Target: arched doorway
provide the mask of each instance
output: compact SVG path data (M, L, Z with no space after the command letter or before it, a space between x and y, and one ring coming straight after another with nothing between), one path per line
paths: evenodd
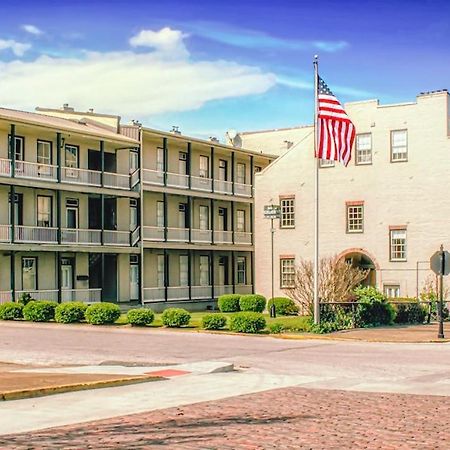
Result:
M365 279L362 283L365 286L376 286L376 272L379 268L377 263L375 259L366 251L362 249L349 249L339 255L339 258L344 258L346 262L350 263L353 267L357 267L368 271L367 277Z

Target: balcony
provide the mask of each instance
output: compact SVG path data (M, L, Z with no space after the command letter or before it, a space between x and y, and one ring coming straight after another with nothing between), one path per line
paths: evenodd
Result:
M189 242L189 229L187 228L167 228L167 241L172 242Z
M232 294L233 292L233 286L231 285L224 285L222 286L214 286L214 294L215 298L216 298L222 295L228 294Z
M214 191L218 193L225 194L232 194L233 188L233 183L228 181L214 180Z
M251 245L252 243L252 233L248 232L235 232L234 235L234 240L235 244L242 245Z
M209 286L192 286L191 291L191 298L194 299L211 299L212 297L212 286L208 285Z
M119 189L126 189L126 190L130 189L130 175L114 173L105 172L103 175L103 186L105 187Z
M195 243L211 243L212 241L212 231L208 230L192 229L191 234L191 241Z
M58 292L60 292L56 289L51 289L53 290L23 290L17 291L15 292L16 300L17 302L23 294L30 294L31 297L35 300L43 300L58 301Z
M164 184L164 174L162 171L158 171L149 169L143 169L143 183L145 184L149 184L163 186Z
M13 301L12 300L12 291L0 291L0 304Z
M9 225L0 225L0 242L4 242L8 243L11 242L11 226Z
M58 229L50 227L27 226L15 225L14 239L16 243L42 243L53 244L57 243L58 239Z
M207 178L192 176L191 179L191 188L195 190L210 192L212 191L212 180L211 178Z
M96 303L101 302L102 290L103 289L99 288L94 289L63 289L61 292L61 302L70 302L74 301L86 303Z
M143 303L150 302L154 302L165 301L165 288L163 287L153 287L149 288L145 288L143 289L144 293Z
M239 285L239 284L235 286L235 292L238 294L251 294L252 292L252 285L243 285L245 284Z
M179 286L175 287L168 287L167 290L167 297L169 301L180 300L188 300L189 298L189 287L187 286Z
M11 160L7 159L0 159L0 176L9 177L11 177Z
M239 196L248 197L252 197L252 186L247 184L235 183L234 184L234 189L235 195Z
M164 241L164 227L148 226L144 226L143 229L143 239L147 241Z
M190 176L186 175L171 173L167 173L167 186L172 187L183 188L188 188L189 184L189 177Z
M107 245L126 246L130 246L130 231L104 230L103 233L104 244Z
M214 231L214 242L219 244L232 244L233 242L233 233L230 231Z
M65 244L73 244L96 245L101 245L101 230L79 229L73 229L63 228L61 231L61 242Z
M57 166L36 163L23 161L15 161L15 178L21 178L28 179L49 181L56 182L57 180Z

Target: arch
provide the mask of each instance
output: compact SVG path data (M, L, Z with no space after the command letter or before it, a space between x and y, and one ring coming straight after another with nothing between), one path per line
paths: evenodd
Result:
M362 248L351 248L342 252L338 255L338 259L348 258L350 260L353 267L364 268L362 269L368 270L367 276L363 282L363 285L377 286L377 272L381 269L376 259L372 256L370 252Z
M362 248L351 248L343 251L337 255L337 259L341 259L353 253L359 253L364 255L371 260L375 267L375 270L380 270L381 268L375 257L369 252L366 249Z

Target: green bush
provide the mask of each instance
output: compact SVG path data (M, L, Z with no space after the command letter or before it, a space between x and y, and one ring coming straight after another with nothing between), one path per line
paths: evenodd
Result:
M55 318L55 310L59 303L52 301L43 301L31 301L24 306L23 311L23 316L27 321L40 322L47 322Z
M121 313L118 305L111 303L106 302L102 303L98 303L90 305L87 309L85 313L85 317L87 322L94 325L111 324L115 322L119 318Z
M268 305L269 312L273 304L275 307L276 314L281 315L297 315L299 311L298 307L293 300L287 297L276 297L269 300Z
M344 306L332 304L322 304L320 310L320 325L314 324L312 317L310 320L310 331L321 334L354 328L354 315L351 306Z
M406 323L416 323L420 324L424 322L427 312L423 306L418 303L400 303L393 305L396 315L394 321L399 324Z
M266 324L266 321L262 313L255 312L239 312L230 317L230 330L235 332L252 333L257 333L265 328Z
M28 304L30 301L34 301L30 293L24 292L19 296L18 302L24 306Z
M202 325L204 329L213 330L217 330L222 328L226 326L227 321L226 316L225 316L221 314L208 314L202 317Z
M191 316L187 310L180 308L169 308L164 310L161 318L164 325L168 327L175 327L175 328L184 326L189 324Z
M0 304L0 320L12 320L19 319L23 317L22 311L23 309L23 305L19 303L11 302L5 302L7 303Z
M275 334L279 334L285 331L285 328L283 324L275 322L276 323L273 323L268 326L270 333Z
M257 294L251 294L247 295L242 295L239 301L239 306L241 311L263 312L266 306L266 299L264 296Z
M240 310L239 303L241 296L240 294L227 294L225 295L219 296L218 301L218 306L220 311L223 312L237 312Z
M127 322L132 325L137 326L145 326L149 325L153 322L154 318L154 313L151 309L147 308L138 308L136 309L132 309L127 312Z
M85 319L85 312L87 308L87 305L81 302L69 302L67 303L63 303L58 305L55 310L55 321L59 323L71 323L80 322Z
M354 291L358 301L358 304L355 315L355 325L362 327L384 325L388 325L393 323L395 316L395 311L392 305L388 303L386 297L374 287L369 286L367 287L359 287Z

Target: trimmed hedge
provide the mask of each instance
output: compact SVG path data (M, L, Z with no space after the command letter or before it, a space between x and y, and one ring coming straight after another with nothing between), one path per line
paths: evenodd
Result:
M227 321L226 316L225 316L221 314L208 314L202 317L202 325L204 329L213 330L217 330L222 328L226 325Z
M406 323L416 323L420 324L424 322L427 312L424 306L423 306L418 303L401 303L393 305L396 315L394 321L399 324Z
M242 295L239 301L239 306L241 311L249 311L262 313L266 306L266 299L264 296L257 294L251 294L247 295Z
M239 303L241 296L240 294L227 294L219 296L218 301L218 306L220 311L223 312L238 312L240 309Z
M154 313L151 309L147 308L135 308L137 309L132 309L127 312L127 322L134 326L145 326L149 325L153 322L154 318Z
M59 323L74 323L83 321L85 318L85 314L87 307L87 305L81 302L69 302L67 303L63 303L58 305L55 310L55 321Z
M252 333L257 333L265 328L266 324L266 321L262 313L254 312L240 312L233 315L230 319L230 330L235 332Z
M290 315L297 315L299 311L299 307L295 303L293 300L287 297L276 297L269 300L268 305L269 312L273 304L275 307L276 314L281 315L289 316Z
M23 305L19 303L13 302L5 302L7 303L0 304L0 320L10 320L21 319L23 316L22 309L23 311Z
M121 313L118 305L107 302L102 303L98 303L90 305L87 309L85 313L85 317L87 322L94 325L111 324L115 322L119 318Z
M39 322L47 322L53 320L55 316L55 310L59 303L52 301L44 301L31 301L26 304L23 309L23 315L24 319L28 321Z
M169 308L164 310L161 317L163 324L167 327L173 327L178 328L189 324L191 316L189 312L184 309L180 308Z

